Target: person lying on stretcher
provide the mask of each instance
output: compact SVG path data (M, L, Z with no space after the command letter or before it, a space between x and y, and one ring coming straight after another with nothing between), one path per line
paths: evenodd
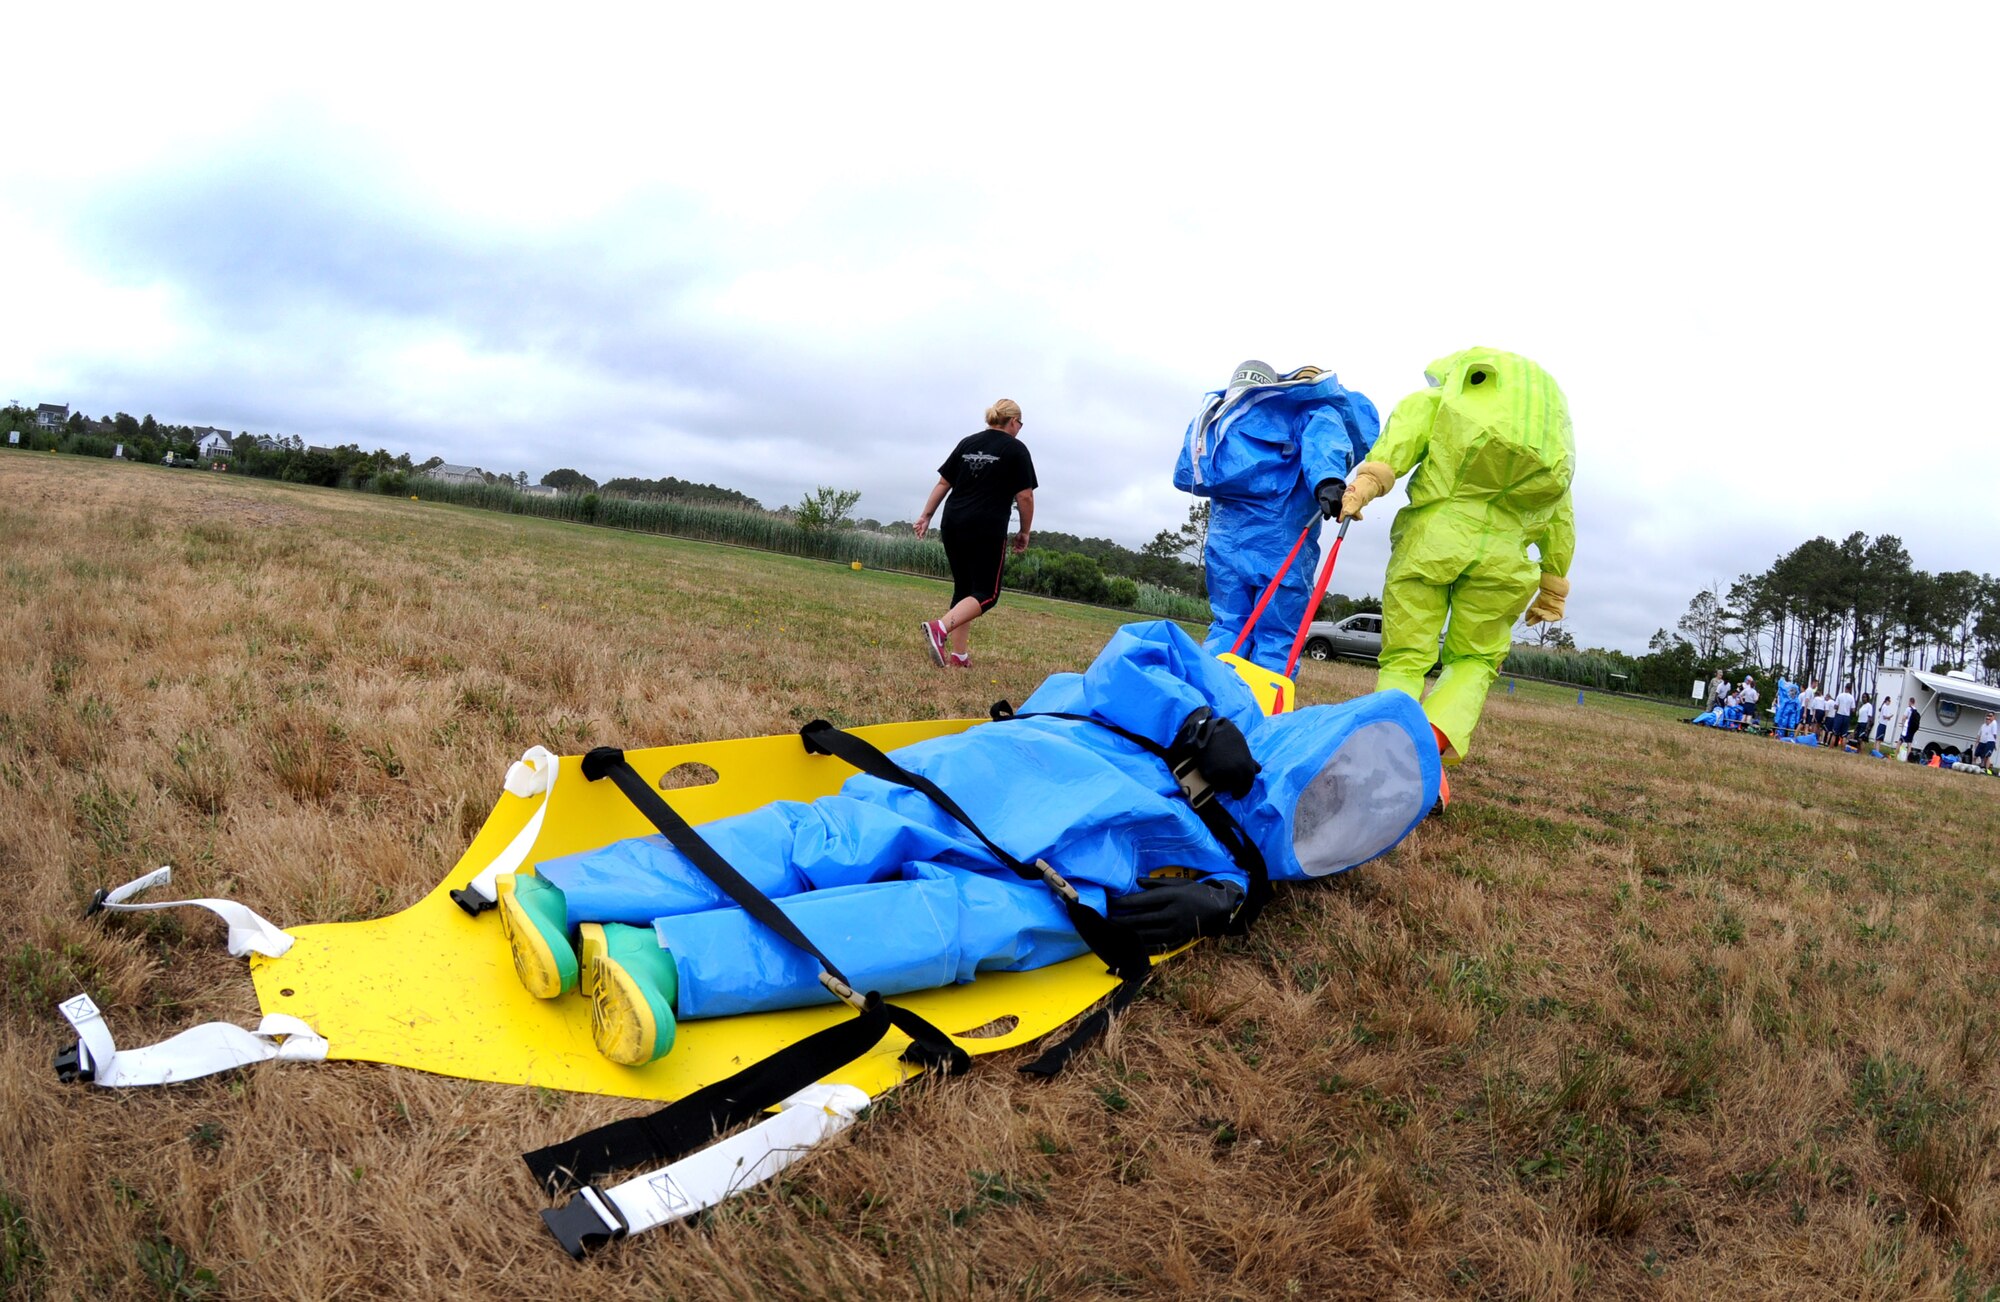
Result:
M1391 691L1267 718L1244 680L1168 621L1122 627L1085 672L1051 675L1014 717L898 749L891 758L942 787L998 845L1022 861L1046 860L1076 887L1086 903L1162 950L1221 931L1246 895L1246 874L1195 812L1161 758L1113 730L1123 729L1167 746L1201 707L1235 722L1259 768L1244 797L1216 795L1262 854L1272 881L1336 875L1387 852L1436 802L1442 768L1426 716L1409 695ZM980 972L1035 969L1087 953L1060 900L1043 881L1018 879L968 830L918 791L859 774L834 794L808 802L783 801L701 826L700 834L846 972L855 988L891 995L974 980ZM833 1002L813 959L761 925L657 834L547 861L497 882L502 919L520 979L533 995L550 999L579 988L593 1001L593 1035L600 1052L623 1065L642 1066L670 1051L677 1019L716 1017Z

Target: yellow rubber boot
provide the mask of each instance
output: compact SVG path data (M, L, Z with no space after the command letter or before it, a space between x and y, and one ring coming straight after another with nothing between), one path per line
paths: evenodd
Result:
M530 994L543 999L554 998L576 987L579 963L567 936L565 900L561 891L538 876L526 873L501 875L494 881L502 929L511 949L517 975Z
M584 924L580 938L590 968L586 983L592 1006L592 1035L600 1054L624 1066L644 1066L666 1054L673 1045L676 1029L677 968L671 953L660 946L653 928L616 924Z

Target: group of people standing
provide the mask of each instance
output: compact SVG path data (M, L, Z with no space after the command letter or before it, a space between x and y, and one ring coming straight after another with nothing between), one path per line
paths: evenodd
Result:
M1282 373L1259 359L1239 364L1224 387L1207 393L1186 432L1173 476L1176 487L1211 502L1204 560L1212 620L1204 648L1286 674L1297 632L1307 622L1322 523L1351 519L1409 474L1409 499L1390 529L1391 555L1383 581L1383 632L1378 689L1398 689L1422 701L1445 763L1460 762L1522 615L1531 624L1562 619L1576 537L1570 495L1576 449L1566 399L1549 374L1525 356L1475 347L1439 359L1425 369L1426 386L1399 401L1385 425L1371 400L1315 366ZM1012 508L1021 512L1013 550L1026 549L1036 481L1032 459L1020 441L1021 408L1004 399L987 411L987 429L962 440L943 464L914 530L922 538L943 502L942 536L954 582L950 608L921 628L929 651L939 667L969 667L968 626L998 601ZM1442 670L1427 697L1424 678L1441 658Z
M1785 740L1809 740L1823 746L1865 746L1872 743L1912 744L1920 727L1922 711L1915 696L1908 699L1899 715L1893 697L1884 693L1877 702L1856 695L1853 684L1844 682L1837 693L1824 693L1818 680L1811 680L1802 686L1780 675L1773 721L1774 735ZM1746 676L1740 687L1731 685L1719 669L1707 687L1707 712L1696 720L1727 728L1743 728L1755 723L1758 695L1752 678ZM2000 727L1990 713L1974 751L1974 761L1982 766L1989 764Z
M1856 724L1855 695L1850 686L1845 686L1837 696L1822 694L1817 679L1802 687L1781 675L1777 681L1778 699L1774 712L1775 735L1782 739L1796 740L1811 737L1820 745L1840 744ZM1858 721L1857 737L1865 741L1867 728L1874 715L1873 707L1864 699Z
M1746 675L1740 684L1732 684L1718 669L1708 685L1706 708L1716 714L1719 725L1727 727L1741 727L1755 720L1760 695L1753 677ZM1782 716L1785 700L1781 692L1777 711Z
M1808 683L1800 695L1801 715L1800 732L1814 735L1821 745L1844 745L1856 722L1855 705L1856 698L1851 684L1843 684L1838 694L1822 693L1818 680ZM1873 713L1872 707L1865 700L1862 705L1868 713L1860 719L1861 729L1855 734L1858 740L1866 740L1866 730Z

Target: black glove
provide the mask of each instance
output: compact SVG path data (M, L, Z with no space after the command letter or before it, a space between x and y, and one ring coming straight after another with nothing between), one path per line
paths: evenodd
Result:
M1221 934L1244 899L1244 889L1225 879L1146 878L1139 881L1140 890L1110 900L1109 915L1158 952L1171 949L1201 937Z
M1315 495L1321 511L1323 520L1336 520L1340 519L1342 502L1346 489L1346 482L1338 477L1329 477L1318 484L1315 490Z

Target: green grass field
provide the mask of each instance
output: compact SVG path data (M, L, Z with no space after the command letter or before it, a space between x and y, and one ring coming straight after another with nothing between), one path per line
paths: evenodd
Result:
M1497 681L1490 695L1494 697L1514 696L1523 701L1554 706L1606 711L1632 718L1653 721L1684 721L1697 711L1691 702L1686 706L1637 697L1615 695L1558 683L1509 677L1503 674Z
M705 1217L570 1263L545 1235L519 1152L648 1107L357 1064L271 1064L175 1087L119 1094L56 1081L49 1056L69 1040L55 1002L85 990L133 1045L212 1019L254 1020L250 982L205 915L82 916L92 890L172 862L177 893L231 895L282 924L377 916L416 900L457 860L524 746L650 745L790 731L816 715L845 723L972 715L1090 660L1118 616L1010 594L974 631L974 672L932 668L915 631L946 594L922 579L436 505L84 459L0 452L0 883L0 1297L1207 1298L2000 1297L2000 886L1994 830L2000 783L1686 727L1684 710L1524 681L1494 694L1450 808L1380 862L1330 883L1285 888L1253 937L1202 946L1170 964L1106 1042L1051 1084L1023 1079L1005 1054L954 1081L915 1083L788 1176ZM1369 691L1371 669L1338 663L1302 669L1307 702Z

